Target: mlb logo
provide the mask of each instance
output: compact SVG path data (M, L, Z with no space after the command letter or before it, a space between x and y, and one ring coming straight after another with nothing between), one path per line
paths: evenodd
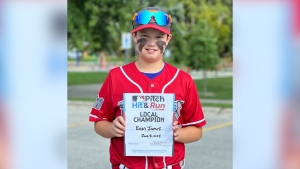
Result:
M135 102L144 102L144 96L132 96L132 101Z

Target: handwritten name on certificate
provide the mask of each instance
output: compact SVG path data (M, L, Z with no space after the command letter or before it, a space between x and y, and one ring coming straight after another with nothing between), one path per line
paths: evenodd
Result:
M124 139L124 149L125 147L124 156L173 156L174 145L172 125L173 127L173 120L174 104L175 94L148 93L126 93L123 95L124 99L124 117L126 121L126 129Z

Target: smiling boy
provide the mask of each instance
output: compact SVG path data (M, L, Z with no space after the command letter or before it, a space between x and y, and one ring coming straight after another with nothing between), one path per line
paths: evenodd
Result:
M202 128L206 123L195 85L190 75L182 71L163 61L163 54L172 37L171 33L172 17L157 7L147 7L135 14L133 18L133 26L132 37L138 48L139 56L137 60L126 65L115 68L110 71L98 94L96 101L91 111L89 120L95 124L94 127L96 132L103 137L111 139L110 150L110 160L112 164L112 169L182 169L185 164L185 143L190 143L199 140L202 136ZM124 135L126 128L126 122L122 116L123 102L123 93L171 93L175 94L175 107L173 128L174 138L174 157L146 157L124 156Z

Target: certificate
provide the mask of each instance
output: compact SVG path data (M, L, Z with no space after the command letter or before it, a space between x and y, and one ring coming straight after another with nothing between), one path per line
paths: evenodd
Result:
M125 119L126 123L126 129L124 139L124 156L173 156L174 150L173 125L174 100L175 94L148 93L124 93L123 98L124 102L123 115Z

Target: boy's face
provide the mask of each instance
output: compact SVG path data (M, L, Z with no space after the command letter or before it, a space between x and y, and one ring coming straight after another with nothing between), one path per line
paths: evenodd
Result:
M168 35L162 32L155 29L150 28L146 28L139 31L135 34L135 33L132 34L134 42L137 43L140 58L147 62L153 62L157 61L161 59L164 51L169 42L172 37L170 33L168 37Z

